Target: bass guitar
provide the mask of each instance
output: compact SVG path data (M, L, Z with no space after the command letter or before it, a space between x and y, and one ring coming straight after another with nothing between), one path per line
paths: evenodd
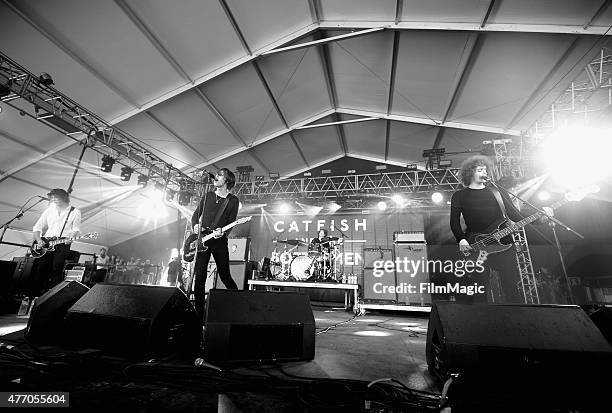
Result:
M184 243L183 250L183 259L188 262L192 262L195 257L197 243L198 233L193 233L187 237ZM206 229L201 232L208 234L201 237L201 241L198 250L200 252L206 251L209 247L204 244L209 240L214 238L214 233L211 229ZM251 220L253 218L250 216L239 219L221 228L221 232L225 232L230 229L237 225L245 223Z
M55 246L61 244L68 244L72 242L77 240L94 239L98 238L99 234L100 233L95 232L89 233L76 237L60 237L62 238L54 237L42 237L43 242L39 244L37 241L34 241L30 247L30 252L33 257L37 258L41 257L50 251L54 251Z
M492 224L482 233L472 233L467 235L467 240L470 245L470 249L462 252L464 256L469 257L477 255L477 261L484 261L488 255L503 252L511 248L513 244L510 235L514 232L516 232L528 224L540 218L544 215L542 212L538 212L517 222L512 222L505 218L497 221ZM558 208L568 202L575 202L581 200L590 193L596 192L596 188L590 186L580 190L567 193L562 200L556 202L549 206L552 210Z

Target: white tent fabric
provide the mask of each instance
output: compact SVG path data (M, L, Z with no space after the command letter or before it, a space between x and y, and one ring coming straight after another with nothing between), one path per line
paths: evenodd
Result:
M422 162L421 151L436 146L459 152L480 148L483 140L523 134L608 41L612 12L606 0L428 0L175 0L3 0L0 4L0 51L34 73L50 73L57 89L148 145L157 155L188 173L196 168L252 165L257 176L276 172L288 177L346 155L396 164ZM6 222L29 197L68 185L81 148L70 138L29 118L0 102L0 222ZM148 196L142 191L130 191L129 185L99 171L100 156L92 151L85 151L84 164L74 183L73 204L90 212L83 227L101 233L100 244L112 246L152 228L138 218L138 206ZM12 227L28 231L44 205L38 205ZM314 128L301 128L312 124L370 118L368 121ZM323 42L274 53L275 49L317 41ZM160 219L158 225L177 219L175 213ZM347 37L324 41L343 34Z

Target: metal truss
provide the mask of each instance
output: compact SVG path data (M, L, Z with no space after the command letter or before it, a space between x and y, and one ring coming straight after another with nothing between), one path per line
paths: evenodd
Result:
M538 291L529 248L524 227L521 230L512 234L512 236L516 249L516 260L518 268L520 280L519 282L523 295L524 302L527 304L538 304L540 303Z
M101 154L113 157L117 163L130 167L134 172L146 175L151 179L177 190L186 182L194 182L192 178L152 153L152 149L136 142L137 139L110 124L95 114L53 88L41 77L36 76L0 52L0 88L3 92L1 100L16 109L24 116L29 116Z
M424 194L433 190L446 191L453 191L462 187L458 178L458 168L447 169L354 175L320 177L237 183L234 192L244 202L266 202L272 200L291 199L346 200L353 198L382 197L389 196L395 193L407 193Z
M522 137L510 139L499 139L483 141L484 149L484 153L495 158L495 162L494 166L499 177L511 177L516 181L521 181L533 177L535 173L534 156L534 139L529 137L521 136Z
M529 131L529 135L537 137L546 135L559 126L572 119L581 119L587 121L594 119L600 114L603 109L612 105L612 54L608 48L602 48L598 57L589 63L576 79L571 82L569 86L555 101L539 120L538 119Z

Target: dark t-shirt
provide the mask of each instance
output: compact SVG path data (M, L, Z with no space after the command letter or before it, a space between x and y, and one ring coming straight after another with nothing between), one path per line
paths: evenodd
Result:
M481 189L477 189L465 188L454 193L451 199L451 205L450 224L453 233L458 242L466 237L468 233L480 233L484 231L494 222L503 218L503 215L495 196L488 187ZM520 221L523 217L506 195L501 192L507 215L512 221ZM462 214L466 225L465 233L463 230L459 219Z
M204 213L202 219L202 228L208 228L212 229L221 228L236 220L239 206L239 199L233 194L228 194L228 203L223 213L214 228L210 228L216 216L219 209L224 203L225 199L218 196L213 192L209 192L206 197L206 204L202 209L203 201L205 200L202 200L193 214L191 220L192 226L198 223L200 212L203 209Z

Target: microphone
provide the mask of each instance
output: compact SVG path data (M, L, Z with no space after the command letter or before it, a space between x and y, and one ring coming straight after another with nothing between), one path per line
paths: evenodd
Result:
M208 171L205 168L204 172L208 177L208 178L212 180L216 180L216 176L212 173Z
M49 198L38 195L37 197L41 199L42 200L49 201Z
M482 178L481 176L481 179L487 182L491 181L491 178L487 176L483 176Z

